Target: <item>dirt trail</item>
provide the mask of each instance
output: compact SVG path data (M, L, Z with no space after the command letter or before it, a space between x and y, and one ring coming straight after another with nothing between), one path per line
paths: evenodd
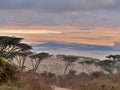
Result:
M69 89L64 88L56 87L52 90L71 90Z

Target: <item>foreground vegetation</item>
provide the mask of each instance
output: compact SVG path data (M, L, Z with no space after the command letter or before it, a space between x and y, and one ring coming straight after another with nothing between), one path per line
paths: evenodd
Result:
M33 73L22 72L20 68L17 66L8 62L4 59L1 58L0 61L0 90L52 90L50 86L44 83L39 77L39 76Z
M105 75L99 72L95 72L90 75L83 73L79 75L75 75L69 74L66 76L61 80L60 81L59 85L63 87L65 87L69 88L73 90L120 90L120 74L110 75Z
M82 56L64 55L57 55L55 56L48 53L43 52L39 53L33 52L31 51L32 47L29 45L22 43L21 42L22 38L10 37L4 36L0 36L0 90L52 90L51 86L55 85L56 86L69 88L73 90L120 90L120 64L120 55L110 55L106 57L106 60L101 60L93 58L81 57ZM58 74L46 71L39 73L37 73L37 71L42 62L47 58L51 58L49 57L55 57L59 59L63 62L64 69L63 74L59 75ZM96 65L94 66L99 67L103 70L94 72L88 73L84 72L82 73L77 73L77 72L73 70L72 65L73 67L75 63L87 66L92 65ZM26 71L25 61L26 63L28 59L31 63L31 66L32 68ZM17 66L16 64L17 62Z

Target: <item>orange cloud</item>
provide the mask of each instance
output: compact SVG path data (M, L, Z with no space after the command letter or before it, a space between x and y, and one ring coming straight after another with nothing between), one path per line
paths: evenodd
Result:
M114 29L103 28L99 28L95 30L81 30L80 28L76 27L72 27L66 26L68 27L60 26L62 27L55 26L57 27L39 27L39 31L37 27L37 30L36 30L32 28L34 30L24 30L26 29L22 30L23 29L19 30L2 30L1 28L0 33L0 35L4 35L17 36L25 38L25 41L32 44L35 43L35 44L44 43L46 41L50 41L66 43L70 43L85 44L100 45L109 46L113 46L115 42L120 42L120 35L119 37L120 30L118 29L116 29L112 30Z

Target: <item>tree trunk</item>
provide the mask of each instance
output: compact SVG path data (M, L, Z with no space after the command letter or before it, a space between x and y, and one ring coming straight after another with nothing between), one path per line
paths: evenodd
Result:
M67 68L68 70L69 65L66 65L63 75L65 76L66 74Z

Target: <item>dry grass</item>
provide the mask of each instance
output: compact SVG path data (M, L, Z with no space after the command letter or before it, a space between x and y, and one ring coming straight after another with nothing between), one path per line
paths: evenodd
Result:
M60 86L70 88L74 90L120 90L120 74L112 75L103 75L96 77L95 77L91 75L82 74L82 75L75 76L69 75L63 78L65 79L61 80L60 80L59 84Z
M18 67L12 64L11 64L5 60L4 59L0 59L0 90L52 90L50 86L43 82L41 78L37 75L32 73L28 73L20 71Z
M52 90L51 86L49 85L48 85L41 80L38 75L25 73L19 72L21 73L16 74L17 76L16 77L17 79L13 81L14 80L10 81L12 80L9 80L5 83L1 83L0 88L0 90Z
M18 74L19 79L14 83L12 83L14 84L10 86L15 86L19 88L19 89L16 90L52 90L52 88L48 85L43 82L39 77L38 75L25 73L22 73Z

